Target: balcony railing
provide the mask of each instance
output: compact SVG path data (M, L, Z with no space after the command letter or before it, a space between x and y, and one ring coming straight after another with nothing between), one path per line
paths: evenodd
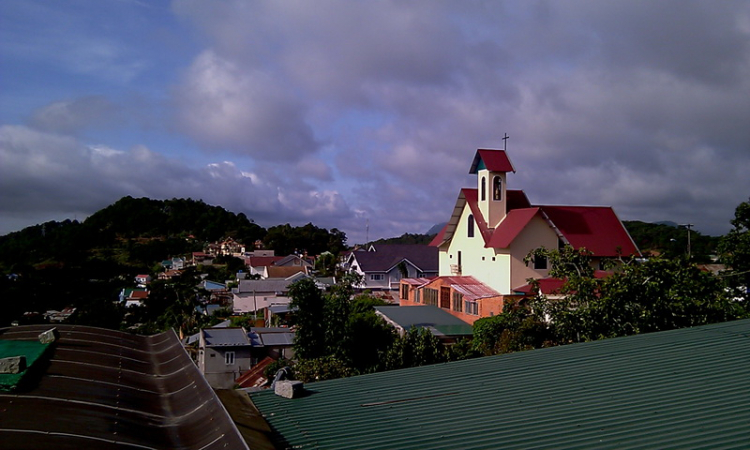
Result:
M461 276L462 271L461 266L462 265L456 264L452 264L450 265L451 273L452 275L457 276Z

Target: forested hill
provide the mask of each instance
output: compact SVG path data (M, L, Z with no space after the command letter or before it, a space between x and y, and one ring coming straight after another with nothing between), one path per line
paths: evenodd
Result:
M165 258L203 249L203 244L230 237L244 244L249 249L259 239L281 256L297 251L306 251L315 254L328 250L335 253L343 250L346 240L345 233L335 229L329 231L310 224L300 227L280 225L266 229L256 224L242 213L236 214L218 206L209 205L200 200L184 199L159 200L125 197L97 212L82 222L68 220L37 225L0 237L0 271L7 273L27 265L89 265L104 260L122 265L146 267Z
M645 254L660 254L666 257L678 257L686 254L688 247L688 230L683 227L661 223L649 223L638 221L622 221L639 249ZM692 228L690 232L690 250L693 260L697 262L709 262L711 255L716 255L717 247L721 237L709 236L704 235Z

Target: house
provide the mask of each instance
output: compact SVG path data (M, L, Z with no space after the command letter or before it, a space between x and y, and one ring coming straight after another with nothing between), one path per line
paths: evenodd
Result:
M462 338L472 338L473 330L471 325L459 319L438 307L425 305L413 307L391 306L376 306L374 311L388 323L395 328L400 336L404 336L411 328L425 328L446 344L453 343Z
M309 275L309 266L282 266L272 265L264 268L261 278L266 279L278 278L287 279L292 278L290 277L299 278L298 274L305 276Z
M144 306L144 301L148 299L148 290L144 288L123 288L119 295L120 302L123 303L126 308L137 306Z
M213 265L213 256L203 252L192 252L192 262L194 266L201 265Z
M285 258L283 257L270 255L272 256L254 256L244 257L245 265L248 267L250 276L254 276L256 275L262 277L266 272L266 267L274 265L274 263Z
M233 310L235 314L242 314L262 311L271 306L278 305L288 305L292 300L287 296L288 288L293 282L292 280L282 279L266 279L264 280L240 280L237 288L232 289L233 301Z
M262 349L261 355L272 358L276 360L283 358L288 359L294 359L293 343L295 334L293 330L287 327L252 327L249 332L248 335L254 347Z
M557 249L568 244L577 249L585 249L591 253L590 262L596 268L601 268L605 261L641 254L612 207L602 206L574 206L532 205L523 191L508 189L508 175L516 171L504 150L476 150L469 173L476 176L476 188L461 189L448 223L430 244L439 250L439 277L453 277L470 276L503 296L516 295L522 287L528 284L528 279L543 279L548 277L549 269L548 261L539 257L527 263L524 259L532 251L538 248ZM480 309L479 317L487 317L502 310L502 302L495 306ZM458 277L448 282L456 285Z
M0 353L26 356L27 370L20 374L0 374L0 386L7 386L14 392L0 392L0 447L7 449L135 449L176 448L189 450L242 449L249 448L214 391L210 387L184 349L174 331L148 336L79 325L55 324L57 339L48 345L39 341L39 334L50 331L51 325L34 325L0 328ZM18 379L6 384L12 376Z
M284 257L279 260L275 261L273 265L281 267L303 267L309 269L313 267L313 264L310 259L304 256L292 254Z
M150 275L146 274L138 274L140 275L136 275L135 280L136 284L140 287L146 287L146 285L150 283L152 279Z
M467 323L472 324L481 317L490 317L502 313L505 299L509 296L504 296L487 285L470 276L447 276L428 279L402 279L399 305L407 306L429 305L440 308Z
M158 279L161 280L167 280L167 281L178 277L182 274L181 270L172 269L168 269L158 274Z
M167 260L162 261L161 264L166 270L182 270L186 267L186 262L184 258L178 257L174 257Z
M206 328L201 330L198 351L198 366L208 382L213 388L222 389L231 389L234 384L234 380L258 362L258 358L253 355L252 344L245 329L240 327L225 327L223 328Z
M750 339L750 319L597 341L310 383L304 387L312 394L289 400L269 390L250 394L251 401L272 428L274 441L286 448L324 448L330 450L358 448L407 449L626 449L748 448L750 440L750 390L746 389L750 365Z
M399 288L399 283L402 278L415 278L436 276L438 272L438 250L435 246L399 244L373 244L366 250L360 250L351 252L344 266L345 271L362 275L362 283L358 288L376 290L394 290Z

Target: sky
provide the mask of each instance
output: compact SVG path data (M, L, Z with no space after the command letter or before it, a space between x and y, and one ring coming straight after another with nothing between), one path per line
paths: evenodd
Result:
M244 214L262 226L313 224L346 232L350 244L408 233L423 233L449 218L460 188L477 186L468 172L477 148L506 149L517 172L509 176L508 188L524 190L533 204L612 206L622 220L689 222L702 234L721 235L729 231L736 206L750 198L750 1L628 0L599 1L281 0L266 1L238 0L3 0L0 4L0 235L50 220L83 219L123 197L191 198Z

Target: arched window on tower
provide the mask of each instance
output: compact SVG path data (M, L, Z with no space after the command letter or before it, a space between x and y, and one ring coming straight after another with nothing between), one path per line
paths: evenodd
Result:
M482 177L481 182L481 201L485 201L486 199L486 178L484 177Z
M468 217L467 226L467 236L470 238L474 237L474 227L475 225L474 216L470 214Z
M494 201L498 201L502 200L502 180L500 176L495 176L493 180L493 199Z

